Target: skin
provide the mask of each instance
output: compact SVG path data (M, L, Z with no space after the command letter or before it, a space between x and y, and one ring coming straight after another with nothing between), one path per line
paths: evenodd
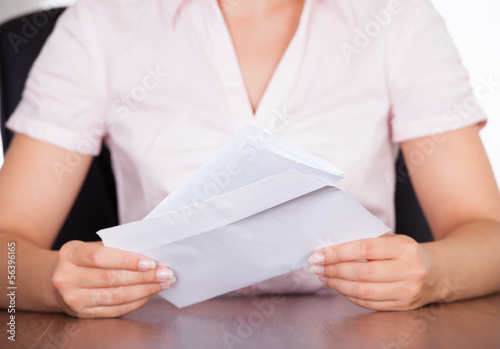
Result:
M21 135L16 135L5 159L5 163L0 173L0 245L6 247L9 241L16 241L16 282L18 289L16 308L22 310L51 311L63 311L71 315L84 318L93 317L113 317L125 314L143 305L154 294L169 287L175 279L164 266L156 267L148 257L102 246L102 243L85 243L78 241L67 242L59 251L49 251L82 184L92 159ZM61 178L51 166L56 163L65 163L68 157L80 159L79 164ZM0 272L3 287L7 277L7 268L3 267ZM7 253L0 253L0 265L7 266ZM9 305L2 299L1 306L5 308Z
M426 157L425 162L414 169L411 178L417 195L436 241L420 244L407 236L391 235L387 234L375 239L360 240L326 248L315 252L311 258L313 265L311 270L319 276L324 284L344 294L350 301L364 307L376 310L403 310L414 309L433 302L445 302L476 297L500 291L500 275L498 271L500 264L500 193L478 133L478 126L471 126L444 134L446 141L436 145L434 152ZM432 136L424 139L405 142L400 145L404 155L411 165L410 155L418 150L419 141L432 141Z
M312 257L316 260L313 269L326 285L342 293L354 303L376 310L396 310L412 309L431 302L475 297L500 290L500 277L497 270L500 265L500 256L497 252L500 245L500 195L478 134L477 125L444 134L447 141L437 143L433 152L411 172L411 179L437 242L419 244L407 236L386 236L334 246L316 252ZM92 159L21 135L16 135L10 147L0 174L0 247L16 240L16 283L20 291L17 295L16 309L65 312L73 316L87 318L120 316L139 308L156 293L169 287L175 280L166 266L139 266L150 260L145 256L105 247L98 243L68 242L58 251L49 251L82 185ZM255 111L270 80L298 25L303 1L289 0L241 0L236 7L234 2L220 3L233 42L252 107ZM411 159L410 155L419 149L418 139L400 144L405 157ZM52 166L57 163L67 164L69 159L78 159L71 166L71 171L61 176ZM6 287L7 270L0 267L0 287ZM0 265L7 266L7 253L0 253ZM7 297L0 297L0 306L7 307ZM434 142L430 136L426 141Z

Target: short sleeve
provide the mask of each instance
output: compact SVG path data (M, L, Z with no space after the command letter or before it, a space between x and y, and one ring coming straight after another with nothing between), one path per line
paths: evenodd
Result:
M94 156L99 154L103 138L106 132L105 111L106 92L104 63L97 39L95 24L87 5L87 1L83 0L66 10L59 19L53 32L42 49L29 74L20 104L7 122L7 127L14 132L24 134L41 141L73 151Z
M478 105L472 91L468 74L462 63L457 50L449 35L443 20L428 0L412 0L404 2L402 13L395 17L394 24L389 27L388 44L388 80L392 111L390 122L393 142L396 143L449 131L479 123L485 124L487 118Z

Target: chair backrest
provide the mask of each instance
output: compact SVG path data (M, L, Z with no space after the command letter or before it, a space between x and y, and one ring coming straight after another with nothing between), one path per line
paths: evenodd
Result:
M404 234L409 236L420 242L426 242L433 241L433 237L427 222L415 194L401 151L395 164L396 180L395 205L396 211L396 227L395 229L398 234Z
M4 152L6 151L12 138L11 132L4 127L8 118L13 112L20 101L25 82L32 65L49 35L52 31L57 19L64 10L60 8L47 11L42 11L27 15L8 21L0 26L0 125ZM95 158L79 195L52 248L57 249L66 242L72 240L94 241L99 239L95 232L102 228L118 225L116 195L114 178L110 164L110 156L105 146L100 156Z
M57 19L64 10L63 8L47 11L43 11L17 18L5 23L0 26L0 80L1 130L5 152L13 136L4 126L7 119L13 112L20 100L27 76L46 39L52 31ZM110 162L110 157L107 149L103 146L103 153L93 161L91 169L73 208L52 248L57 249L64 243L71 240L93 241L97 239L96 230L118 224L115 184ZM396 231L401 234L406 234L421 242L432 241L432 236L414 193L413 188L405 170L404 162L401 155L396 163L397 181L395 200L396 200ZM26 29L26 23L30 23L31 29Z

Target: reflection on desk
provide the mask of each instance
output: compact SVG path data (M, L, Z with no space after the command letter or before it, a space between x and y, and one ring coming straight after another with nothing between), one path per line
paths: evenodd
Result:
M277 297L259 297L237 298L221 297L179 310L157 296L140 309L122 318L116 319L77 319L61 314L16 312L17 331L15 343L7 340L5 320L2 329L0 348L189 348L351 348L355 349L372 348L390 349L407 348L476 348L481 349L500 348L500 294L456 303L428 306L414 311L402 312L374 312L355 306L341 296L288 295ZM3 311L2 319L7 319L8 313Z

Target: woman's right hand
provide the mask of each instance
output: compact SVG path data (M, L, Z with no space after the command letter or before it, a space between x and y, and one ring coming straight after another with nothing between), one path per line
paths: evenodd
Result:
M164 266L156 266L154 261L138 254L117 249L105 247L101 243L90 243L79 241L70 241L63 245L60 250L54 268L52 279L55 294L60 308L70 315L82 318L94 318L117 317L128 313L142 306L157 292L167 289L175 282L175 278L171 270Z

